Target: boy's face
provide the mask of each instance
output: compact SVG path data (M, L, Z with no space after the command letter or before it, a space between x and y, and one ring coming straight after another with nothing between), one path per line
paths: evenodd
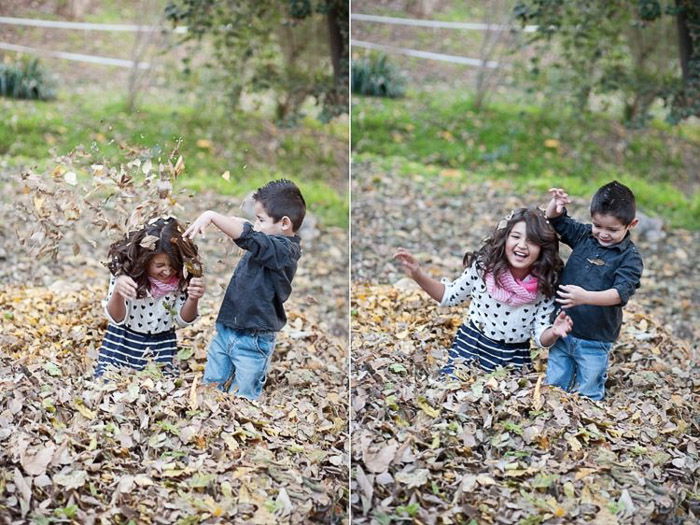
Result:
M592 234L601 245L605 247L614 245L622 241L625 237L628 231L636 225L639 220L635 218L630 224L625 225L618 219L612 215L604 214L592 214Z
M276 222L268 214L261 203L255 200L254 207L256 220L253 226L254 231L261 232L270 235L287 235L287 234L284 228L284 218Z

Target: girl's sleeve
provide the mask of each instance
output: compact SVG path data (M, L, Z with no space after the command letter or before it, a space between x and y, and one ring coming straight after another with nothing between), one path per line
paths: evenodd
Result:
M175 311L177 312L174 319L176 324L180 327L184 327L190 325L196 321L199 316L199 312L190 322L184 320L181 315L181 310L187 298L187 293L183 291L178 293L175 305Z
M536 305L535 317L532 322L532 329L531 334L537 347L546 348L541 342L541 336L544 331L552 325L551 320L551 316L555 308L554 298L547 298L541 297Z
M110 314L107 307L109 301L113 293L116 281L115 277L111 275L110 282L108 292L106 298L102 302L103 309L108 320L112 324L120 326L125 324L127 317L127 315L125 315L123 320L120 322L115 321ZM127 308L127 313L128 315L128 301L124 301Z
M445 287L444 293L439 306L452 306L460 304L466 301L471 295L472 290L475 284L480 278L477 273L475 265L471 264L455 281L450 281L444 277L441 282Z

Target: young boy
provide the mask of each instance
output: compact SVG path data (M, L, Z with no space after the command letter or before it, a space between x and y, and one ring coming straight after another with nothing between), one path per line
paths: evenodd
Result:
M303 222L306 206L300 191L293 182L282 179L267 183L253 194L256 219L254 225L239 217L228 217L210 210L202 213L189 227L183 235L192 239L211 223L232 239L240 247L247 251L238 264L227 288L216 322L216 334L209 347L203 382L218 384L219 388L253 400L260 396L274 347L276 333L286 324L286 317L283 305L291 293L291 284L297 268L297 262L301 255L300 239L296 234Z
M619 335L622 319L622 308L639 287L643 268L642 258L630 238L629 230L637 225L635 199L632 190L614 180L599 188L593 197L590 208L592 224L584 225L569 217L564 206L571 202L563 189L550 188L552 198L546 209L546 215L564 243L573 249L561 275L557 301L566 309L573 322L573 329L569 335L560 339L550 348L545 382L596 400L604 399L609 350Z

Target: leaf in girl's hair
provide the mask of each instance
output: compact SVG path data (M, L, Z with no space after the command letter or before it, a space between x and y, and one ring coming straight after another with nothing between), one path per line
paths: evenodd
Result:
M154 250L157 242L159 238L155 236L151 235L146 235L140 243L140 246L146 249L150 250Z
M185 261L184 265L185 275L186 279L188 274L194 277L201 277L203 273L201 264L191 261Z

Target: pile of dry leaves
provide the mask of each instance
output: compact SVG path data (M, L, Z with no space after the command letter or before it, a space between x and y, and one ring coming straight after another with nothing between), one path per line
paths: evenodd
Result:
M198 523L209 519L258 523L289 522L339 522L347 513L347 424L346 349L328 337L301 313L291 311L289 324L280 334L266 390L260 403L252 403L201 385L207 342L212 335L214 312L179 333L181 349L178 358L181 374L175 379L163 377L158 369L122 373L114 382L94 382L91 373L106 323L99 303L107 286L86 286L77 291L59 286L52 288L5 287L0 293L2 321L0 375L0 514L8 519L47 523L55 520L77 522Z
M135 160L118 167L104 166L79 153L57 160L56 167L41 175L0 173L0 351L0 518L8 522L153 523L245 522L252 523L348 522L349 457L347 363L347 231L320 226L302 236L303 255L294 283L294 291L286 306L289 322L279 335L266 387L259 403L249 402L201 385L207 346L223 292L243 251L216 231L196 240L203 259L207 291L200 304L201 317L191 326L178 331L180 375L175 379L162 376L156 368L137 373L126 371L112 382L94 382L91 374L107 322L100 303L106 294L109 272L103 265L110 243L154 214L174 214L186 224L207 208L239 216L241 199L206 193L190 199L171 191L171 179L184 170L182 157L172 156L163 163Z
M612 353L606 400L596 402L543 385L546 351L539 350L533 371L527 373L498 371L490 374L463 368L461 381L439 381L438 372L464 312L463 308L438 309L425 293L409 286L364 285L353 288L352 354L353 358L351 419L353 478L351 483L353 523L381 523L412 518L422 523L696 523L700 517L700 413L700 366L689 360L690 349L634 304L627 309L622 334Z

